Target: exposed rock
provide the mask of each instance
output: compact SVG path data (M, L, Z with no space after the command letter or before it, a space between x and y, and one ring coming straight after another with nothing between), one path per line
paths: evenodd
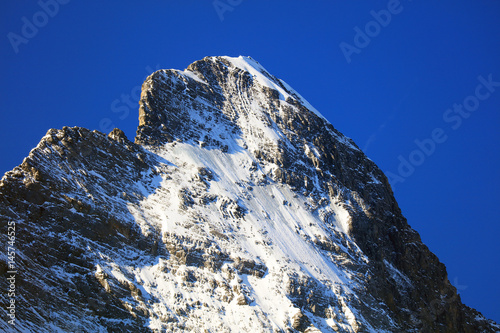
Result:
M28 332L163 332L200 331L295 332L498 332L500 327L463 303L448 279L444 265L431 253L402 215L384 174L351 140L342 135L288 85L270 74L252 58L207 57L190 65L186 71L162 70L151 74L143 84L139 112L139 125L134 144L118 128L106 134L77 127L49 130L20 166L5 174L0 183L0 229L15 224L16 310L16 329ZM6 275L13 258L0 257L0 289L8 290ZM11 328L3 315L0 326L5 332ZM0 298L1 308L6 309L8 297ZM7 245L7 233L1 233L0 240Z

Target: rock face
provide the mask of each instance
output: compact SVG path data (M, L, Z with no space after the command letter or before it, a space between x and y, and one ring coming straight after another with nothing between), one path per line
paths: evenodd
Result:
M139 113L139 126L134 144L117 128L108 135L78 127L50 130L19 167L5 174L0 183L0 228L16 225L15 258L2 254L0 288L8 290L9 262L16 268L16 330L23 332L184 332L499 332L500 327L461 302L455 288L449 283L444 265L428 249L402 215L384 173L349 139L340 133L286 83L274 77L252 58L207 57L190 65L185 71L161 70L150 75L143 84ZM0 329L13 330L5 311L10 300L3 292ZM7 244L8 234L1 232L2 244Z

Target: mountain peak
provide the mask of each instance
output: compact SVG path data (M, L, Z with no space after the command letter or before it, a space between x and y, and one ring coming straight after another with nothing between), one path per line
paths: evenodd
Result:
M275 77L250 57L207 57L188 66L187 70L158 70L143 82L136 142L130 142L118 128L107 135L79 127L50 130L20 166L5 175L0 182L0 226L16 225L17 264L23 268L17 289L18 328L25 332L80 331L160 332L164 331L333 332L495 332L500 327L464 305L448 280L445 267L429 250L401 213L385 175L355 144L342 134L285 82ZM0 259L2 274L6 275L8 264L5 258ZM7 322L1 320L0 328L9 329ZM0 286L7 290L6 279L1 279ZM8 242L5 232L0 240Z

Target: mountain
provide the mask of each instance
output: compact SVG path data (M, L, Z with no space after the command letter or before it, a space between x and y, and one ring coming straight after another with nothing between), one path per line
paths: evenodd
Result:
M134 143L117 128L107 135L79 127L49 130L20 166L5 174L0 183L1 241L9 247L0 258L2 314L0 328L6 331L33 332L433 332L500 332L500 326L463 304L447 277L445 266L431 253L402 215L385 175L351 140L340 133L289 85L267 72L258 62L248 57L207 57L190 65L186 70L159 70L143 82L139 113L139 125Z

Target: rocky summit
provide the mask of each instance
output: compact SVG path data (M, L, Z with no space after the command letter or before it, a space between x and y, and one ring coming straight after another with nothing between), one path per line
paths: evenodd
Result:
M448 279L445 266L431 253L402 215L385 175L351 140L342 134L289 85L269 73L256 61L248 57L208 57L190 64L186 70L159 70L148 77L142 85L137 135L133 143L117 128L107 135L79 127L49 130L20 166L6 173L0 183L1 244L7 244L0 258L2 315L0 329L7 332L411 332L500 332L500 326L462 303L459 295Z

